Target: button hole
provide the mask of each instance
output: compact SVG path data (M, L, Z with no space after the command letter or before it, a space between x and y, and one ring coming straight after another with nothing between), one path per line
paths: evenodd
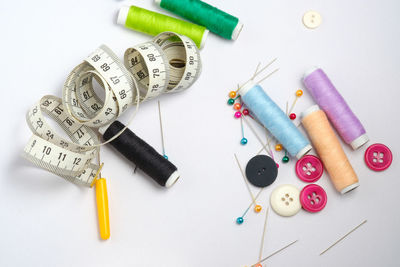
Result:
M280 199L283 201L285 201L285 198L283 197Z
M292 203L293 199L293 198L289 198L289 199Z
M285 202L285 203L288 207L289 203L289 202Z
M316 196L316 192L313 192L312 195L314 198Z
M288 199L289 195L288 192L287 194L286 192L285 197L287 197Z
M316 168L312 167L312 171L315 172L316 170Z
M375 153L374 151L373 156L377 156L378 155L376 151Z
M314 205L314 201L309 202L313 205Z
M311 195L308 195L308 199L311 199Z

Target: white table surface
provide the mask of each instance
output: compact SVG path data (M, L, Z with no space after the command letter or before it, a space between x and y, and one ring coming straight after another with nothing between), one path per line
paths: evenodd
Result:
M382 142L390 147L394 156L392 166L384 172L376 173L367 168L363 160L365 147L353 152L347 145L345 150L360 180L361 187L343 197L335 191L326 174L318 182L328 193L328 204L322 212L313 215L302 210L295 217L283 218L270 211L263 255L267 255L294 240L299 240L295 245L268 260L267 266L399 266L400 217L399 213L400 189L398 154L400 149L398 104L400 99L400 1L331 0L265 1L214 0L208 2L240 18L245 26L238 40L234 42L210 34L205 47L202 51L203 71L197 83L186 92L161 97L167 155L179 167L182 177L169 191L159 187L142 173L133 174L133 166L108 147L103 148L102 158L105 163L103 174L108 183L111 230L111 239L104 242L99 239L94 191L71 184L34 166L19 156L31 133L25 122L25 112L45 94L59 95L67 74L100 44L106 44L121 57L128 46L150 40L149 36L134 32L116 24L116 11L124 4L133 4L168 14L150 1L53 1L37 0L33 1L0 1L1 92L1 136L0 211L0 266L244 266L257 262L264 216L250 211L243 226L236 225L235 220L251 202L233 157L236 152L243 165L259 150L260 145L249 129L245 129L249 143L244 148L238 143L241 137L239 121L233 119L233 110L225 104L228 92L251 75L259 61L266 63L274 57L279 57L274 66L280 71L262 84L267 93L283 108L287 100L292 101L295 90L304 87L301 82L303 72L315 65L323 68L363 123L372 143ZM130 128L161 152L161 141L158 121L157 100L143 104L137 117ZM302 188L305 184L295 177L293 160L286 165L281 164L277 181L260 196L260 203L266 207L271 190L280 184L289 183ZM302 15L311 8L321 13L323 22L319 29L309 30L302 25ZM324 255L319 257L320 251L366 218L368 222ZM298 114L314 102L306 91L294 110Z

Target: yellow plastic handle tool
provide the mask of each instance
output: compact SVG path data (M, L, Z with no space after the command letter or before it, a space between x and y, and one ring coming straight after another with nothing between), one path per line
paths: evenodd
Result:
M96 180L96 185L95 183L96 189L96 198L98 214L98 219L99 225L100 235L103 240L107 240L110 236L109 212L108 205L108 200L107 191L106 180L105 178L101 178Z

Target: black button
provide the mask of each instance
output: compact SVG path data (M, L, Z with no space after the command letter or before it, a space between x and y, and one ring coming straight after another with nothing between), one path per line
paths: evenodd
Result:
M250 160L247 164L246 169L246 176L249 182L255 186L260 187L264 187L268 186L273 183L276 179L278 173L278 169L276 164L272 158L268 156L264 155L257 155Z

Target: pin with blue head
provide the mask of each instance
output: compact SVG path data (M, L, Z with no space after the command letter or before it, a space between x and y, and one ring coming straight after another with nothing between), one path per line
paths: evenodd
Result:
M240 225L244 222L244 218L243 217L239 217L236 219L236 223L239 225Z

